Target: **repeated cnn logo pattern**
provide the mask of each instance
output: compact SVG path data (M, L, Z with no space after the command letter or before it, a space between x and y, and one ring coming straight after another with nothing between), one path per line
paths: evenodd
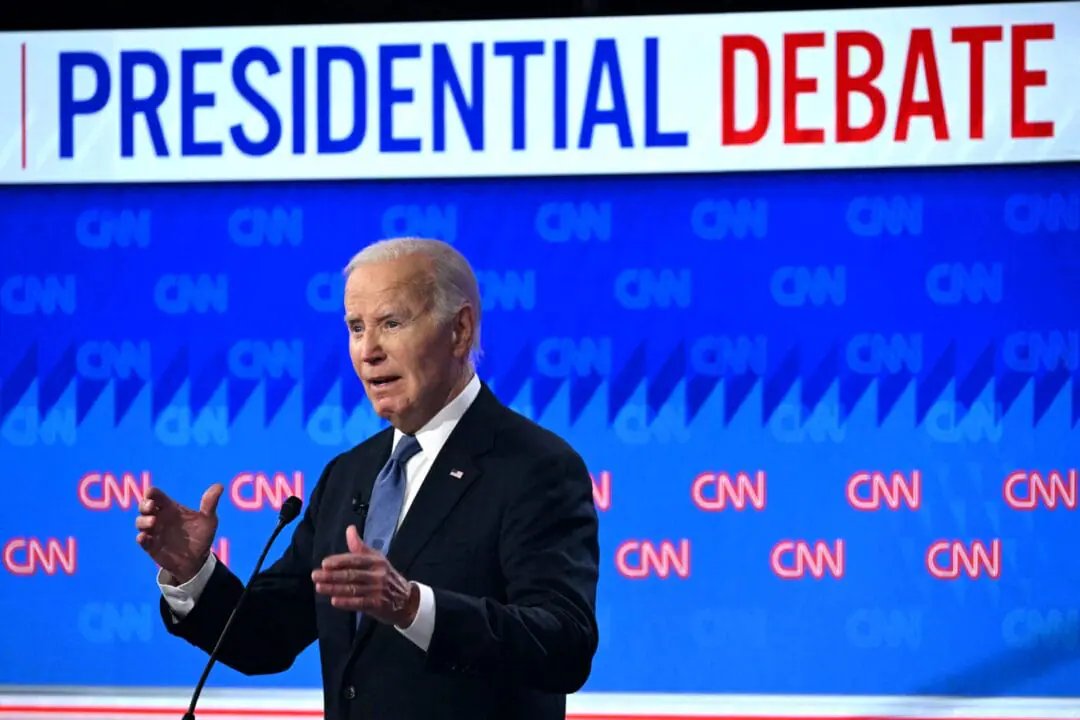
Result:
M10 630L14 647L30 650L46 620L75 673L66 684L183 684L199 661L176 646L159 625L154 568L133 542L135 504L155 484L193 506L210 482L224 483L217 553L230 567L249 568L285 497L308 496L327 460L385 426L371 411L347 358L341 267L367 240L394 235L440 236L466 252L480 280L484 318L482 377L505 402L571 440L589 464L601 528L600 652L587 690L687 692L1068 694L1074 686L1055 673L986 684L962 679L975 661L1080 648L1080 604L1076 600L1078 505L1076 427L1080 417L1080 308L1075 289L1080 267L1080 174L1069 166L758 176L6 189L0 195L0 275L0 445L14 511L4 517L2 594L17 597L26 622ZM57 669L28 651L25 662L4 666L0 682L58 682ZM291 682L318 687L318 663L313 649L291 670ZM138 663L149 647L178 658L176 665ZM271 680L241 677L224 668L223 684L258 685ZM826 656L830 663L788 663L789 658ZM659 609L664 623L640 622Z

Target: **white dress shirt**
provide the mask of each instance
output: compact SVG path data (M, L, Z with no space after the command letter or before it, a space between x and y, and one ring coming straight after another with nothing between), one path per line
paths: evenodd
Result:
M415 434L421 449L407 461L405 468L406 484L402 510L398 522L398 527L408 511L433 463L453 430L479 393L481 386L478 377L474 374L465 389ZM158 575L157 581L176 622L191 611L213 572L217 559L212 552L204 565L194 577L179 586L172 585L173 578L162 569ZM419 588L419 609L413 622L409 627L397 629L423 650L427 651L434 628L435 618L435 603L432 588L420 583L412 583ZM393 442L394 448L404 435L395 428Z

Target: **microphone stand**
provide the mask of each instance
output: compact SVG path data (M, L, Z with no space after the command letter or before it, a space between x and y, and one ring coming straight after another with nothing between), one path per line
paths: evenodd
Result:
M215 662L227 633L238 611L246 598L247 594L252 582L259 572L271 546L284 527L299 515L302 501L295 496L291 496L283 504L280 512L278 524L264 547L260 556L236 604L227 620L193 693L188 709L181 720L197 720L194 711L204 685Z

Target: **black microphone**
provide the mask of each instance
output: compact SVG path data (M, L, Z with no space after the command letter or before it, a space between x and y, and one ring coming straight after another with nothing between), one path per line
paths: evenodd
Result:
M194 691L188 710L182 720L195 720L194 711L203 687L216 660L224 639L236 615L246 596L252 581L259 572L269 550L275 540L281 531L299 515L302 507L302 500L295 496L290 496L283 504L280 510L278 523L265 546L248 581L245 585L241 594L220 635Z
M354 513L362 518L361 523L365 524L369 507L368 503L362 501L359 496L357 496L352 498L351 503Z

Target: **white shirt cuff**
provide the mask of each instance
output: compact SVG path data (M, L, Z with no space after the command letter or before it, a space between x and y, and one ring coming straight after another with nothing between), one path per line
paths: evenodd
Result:
M419 605L417 613L411 625L405 628L397 628L401 633L419 647L426 652L429 646L434 629L435 619L435 601L432 589L424 584L413 582L419 591Z
M174 617L174 621L178 621L190 613L202 592L205 588L213 572L217 562L216 556L210 552L207 560L197 574L186 582L178 586L172 584L174 580L171 575L163 569L159 570L157 581L159 587Z

